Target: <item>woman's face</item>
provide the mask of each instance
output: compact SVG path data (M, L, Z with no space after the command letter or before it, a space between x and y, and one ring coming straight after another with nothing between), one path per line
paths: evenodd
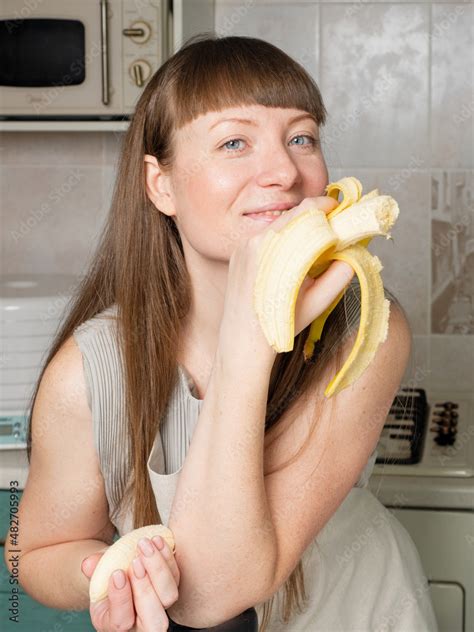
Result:
M297 109L277 108L255 105L235 107L202 115L177 131L175 139L175 161L170 179L170 204L166 213L174 216L186 249L187 244L207 258L228 261L233 251L240 241L268 226L265 222L244 217L244 213L266 206L273 208L280 203L287 203L293 208L305 198L323 195L328 182L328 172L321 149L318 125L308 113ZM230 118L246 119L238 121Z

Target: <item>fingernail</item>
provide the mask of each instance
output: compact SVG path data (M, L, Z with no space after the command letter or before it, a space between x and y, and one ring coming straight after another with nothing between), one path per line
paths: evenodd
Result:
M125 586L126 580L124 573L122 570L115 570L112 576L114 585L117 589L121 589Z
M154 538L153 536L153 541L158 549L159 550L163 549L164 547L164 542L161 536L155 536Z
M144 538L143 538L139 540L138 545L140 549L143 553L144 555L149 557L153 555L154 551L154 549L151 543L148 539Z
M145 573L146 573L145 569L140 559L141 558L137 558L133 559L133 565L135 576L139 579L141 579L145 577Z

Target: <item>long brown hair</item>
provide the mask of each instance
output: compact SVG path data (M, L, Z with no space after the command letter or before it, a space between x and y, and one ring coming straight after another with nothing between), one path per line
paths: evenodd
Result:
M123 143L109 215L88 271L78 286L45 361L31 401L27 453L30 461L32 412L43 373L52 358L77 327L113 304L117 304L117 331L123 369L128 435L129 485L124 487L120 505L132 504L134 528L162 522L147 471L147 460L162 419L178 379L177 351L184 319L190 307L191 285L179 233L173 219L158 211L146 194L144 154L154 155L163 168L172 168L174 160L173 133L201 114L232 106L258 104L271 107L296 108L313 114L319 126L325 125L326 112L318 86L303 67L277 47L263 40L247 37L221 37L205 32L190 39L156 71L142 92ZM311 361L304 362L303 349L309 327L296 336L293 351L278 354L272 370L267 403L265 432L274 426L291 404L292 412L305 402L324 368L331 362L340 367L340 343L358 324L360 300L358 283L353 282L328 320ZM285 598L282 613L284 623L307 601L301 560L285 582ZM265 602L261 632L266 628L272 611L273 597ZM394 302L396 298L386 289L386 296Z

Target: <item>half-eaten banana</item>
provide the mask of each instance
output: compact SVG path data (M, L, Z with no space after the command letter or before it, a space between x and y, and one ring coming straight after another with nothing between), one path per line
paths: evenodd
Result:
M336 208L328 214L311 205L277 232L269 229L261 246L254 292L254 307L267 340L276 352L287 352L294 348L295 306L300 287L307 275L315 279L325 271L333 260L343 260L354 269L361 287L361 312L360 323L355 343L344 365L326 387L324 395L328 398L349 386L359 377L371 362L379 345L387 337L390 302L385 298L380 272L382 268L379 258L368 251L367 246L374 236L383 235L390 240L390 231L399 215L398 203L390 195L382 195L375 189L361 197L362 185L356 177L346 177L326 186L327 195L337 200L341 192L342 199ZM344 289L333 302L311 325L304 349L305 360L311 359L316 341L320 339L325 322L344 294Z
M93 603L97 602L107 597L109 578L115 570L121 569L126 573L133 559L137 554L136 548L139 540L144 537L150 539L158 535L164 539L174 554L175 546L174 537L170 529L161 524L156 525L150 525L138 528L126 534L117 540L104 554L100 559L94 571L90 581L89 590L90 601Z

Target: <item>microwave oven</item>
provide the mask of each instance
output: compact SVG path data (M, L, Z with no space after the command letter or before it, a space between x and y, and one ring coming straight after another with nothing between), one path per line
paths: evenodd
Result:
M29 0L22 2L15 0L1 0L0 9L0 120L123 120L129 118L147 81L170 54L170 0Z

